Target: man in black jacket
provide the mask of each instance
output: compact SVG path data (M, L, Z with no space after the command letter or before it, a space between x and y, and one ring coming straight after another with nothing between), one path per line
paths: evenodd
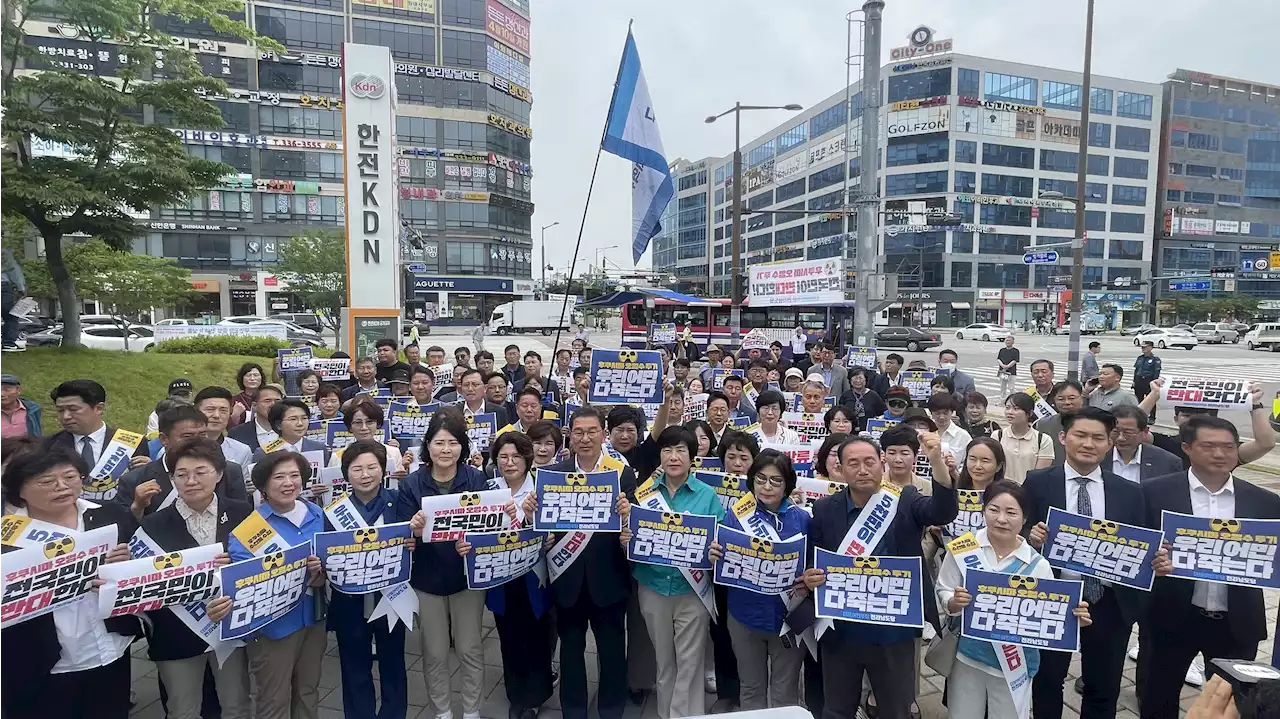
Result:
M919 630L850 622L838 622L820 638L824 695L823 719L846 719L858 713L864 672L869 675L880 716L898 718L907 717L915 695L915 640L920 634ZM917 441L935 469L931 496L923 496L914 485L901 488L896 510L883 537L867 554L881 556L921 556L921 540L927 527L947 525L958 513L956 497L941 451L941 439L933 432L916 437L914 429L903 427L889 432L905 433L904 442ZM885 469L879 445L863 436L851 436L837 448L843 476L848 485L845 490L817 501L813 506L813 518L809 532L809 546L839 552L846 536L862 511L881 488ZM805 571L804 580L811 592L826 581L822 570L811 567Z
M593 532L577 559L567 566L551 584L551 591L557 606L557 627L560 638L561 698L562 712L566 719L586 719L588 715L588 697L585 659L586 633L589 623L595 638L599 667L598 713L601 719L621 719L627 695L626 620L627 599L631 591L630 565L615 533ZM569 439L574 458L547 467L551 471L587 473L614 470L620 471L621 503L634 496L637 478L631 469L603 454L605 423L601 412L593 407L582 407L569 418ZM525 517L532 517L537 510L536 494L530 494L524 503Z
M1156 579L1150 597L1150 605L1142 630L1143 646L1139 655L1138 686L1142 719L1161 719L1178 715L1181 682L1197 653L1204 653L1206 668L1212 669L1212 658L1255 659L1259 642L1267 637L1264 597L1262 589L1163 577ZM1202 517L1280 519L1280 497L1231 474L1237 463L1238 431L1229 420L1202 415L1189 418L1180 429L1183 446L1191 462L1190 470L1148 480L1142 486L1146 499L1147 525L1160 527L1163 510Z
M1081 515L1133 525L1151 527L1143 513L1143 487L1105 469L1101 463L1111 448L1110 438L1116 421L1111 413L1100 408L1086 407L1062 415L1063 440L1067 454L1064 464L1029 472L1023 484L1032 499L1036 512L1029 523L1029 544L1041 551L1047 536L1046 519L1051 507ZM1115 718L1128 637L1143 608L1144 593L1139 590L1118 586L1089 577L1055 570L1063 579L1084 579L1083 600L1089 603L1092 624L1080 630L1081 673L1083 682L1080 715L1083 719ZM1070 652L1041 651L1040 668L1033 681L1033 704L1035 719L1058 719L1062 716L1063 686L1072 656ZM1157 573L1171 571L1166 553L1154 560Z
M228 436L245 445L254 453L264 445L277 438L278 434L271 428L268 418L271 408L284 397L283 388L275 384L265 384L257 390L254 401L253 414L247 417L243 423L233 428L228 432Z

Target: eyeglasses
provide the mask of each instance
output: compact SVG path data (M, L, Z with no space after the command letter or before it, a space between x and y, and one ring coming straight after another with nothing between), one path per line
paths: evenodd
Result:
M175 480L186 481L190 479L194 479L198 481L202 481L217 474L216 470L206 468L196 470L192 472L177 472L173 475Z
M785 485L785 481L783 477L779 475L769 475L759 474L754 477L754 483L758 485L764 485L766 484L773 487L781 487Z
M571 437L574 439L580 439L587 438L594 439L600 436L603 432L599 429L591 429L589 430L575 430L571 432Z
M362 419L354 419L351 423L351 427L374 427L379 426L377 422L373 420L361 418Z

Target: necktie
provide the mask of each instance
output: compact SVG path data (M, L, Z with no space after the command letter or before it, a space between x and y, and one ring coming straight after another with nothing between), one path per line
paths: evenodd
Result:
M92 470L96 462L93 445L89 436L84 436L81 440L81 455L86 465L88 470Z
M1091 500L1087 491L1087 486L1090 480L1086 477L1076 477L1075 480L1078 484L1077 495L1077 513L1086 516L1092 516ZM1083 584L1083 599L1091 604L1095 602L1102 597L1101 581L1094 577L1082 576Z

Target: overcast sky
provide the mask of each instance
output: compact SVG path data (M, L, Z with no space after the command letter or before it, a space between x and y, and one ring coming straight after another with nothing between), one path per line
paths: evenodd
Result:
M733 122L704 123L704 118L740 102L766 105L799 103L808 108L844 87L847 11L861 8L859 1L801 0L534 0L532 13L533 167L533 229L536 254L542 225L561 224L547 231L547 261L559 270L569 266L582 219L583 207L629 21L634 19L634 33L669 161L731 154ZM1280 3L1273 0L1096 0L1093 70L1097 74L1159 83L1177 67L1280 85L1273 28L1280 27ZM935 29L939 38L953 38L955 52L1066 69L1081 69L1086 0L886 0L884 15L885 61L889 47L903 45L910 30L923 23ZM575 274L583 273L599 247L612 262L631 268L630 164L606 153L601 157ZM743 113L743 144L785 120L786 111ZM639 267L650 268L648 252Z

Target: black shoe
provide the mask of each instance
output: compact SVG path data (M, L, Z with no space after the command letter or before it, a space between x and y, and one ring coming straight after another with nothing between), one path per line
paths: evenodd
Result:
M629 690L629 697L632 704L636 706L643 706L648 690Z
M536 719L539 710L536 708L529 708L522 710L519 714L519 719Z
M1078 677L1073 684L1074 691L1078 694L1083 694L1083 681L1082 677Z
M508 712L508 719L520 719L523 711L520 707L514 706L510 706Z
M730 713L738 710L739 706L736 702L729 698L720 698L714 702L709 711L710 714L715 714Z

